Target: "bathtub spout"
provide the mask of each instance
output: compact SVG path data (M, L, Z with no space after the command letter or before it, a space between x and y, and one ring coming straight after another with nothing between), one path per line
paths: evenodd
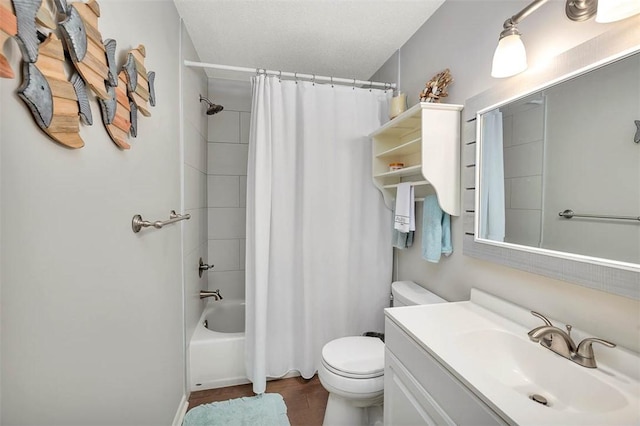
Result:
M218 289L214 291L205 291L201 290L199 294L200 299L202 299L210 297L214 297L214 300L219 301L217 300L222 300L223 298L220 294L220 290Z

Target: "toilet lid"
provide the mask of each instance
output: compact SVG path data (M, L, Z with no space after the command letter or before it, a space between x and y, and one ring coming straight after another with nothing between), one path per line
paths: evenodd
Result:
M322 352L323 364L330 370L339 375L356 378L369 378L381 376L384 372L384 344L379 338L362 336L351 336L334 340L326 344L323 348Z

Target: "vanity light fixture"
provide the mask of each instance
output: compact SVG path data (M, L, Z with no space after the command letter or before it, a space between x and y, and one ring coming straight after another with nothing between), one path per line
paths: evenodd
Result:
M501 32L498 45L493 56L491 76L495 78L501 78L515 75L527 69L527 60L525 47L521 39L521 35L512 19L508 19L504 25L504 30Z
M640 13L640 1L636 0L597 0L597 14L595 20L599 23L606 23L613 22L627 18ZM591 1L596 2L596 0L592 0Z
M535 0L522 10L505 21L503 25L503 30L500 35L498 44L493 57L491 76L495 78L502 78L512 76L522 72L527 69L526 51L523 43L521 39L521 35L517 28L517 24L549 0Z
M527 66L526 51L517 26L520 22L549 0L535 0L522 10L505 21L499 38L499 42L493 57L491 76L495 78L501 78L513 76L526 70ZM596 22L605 23L621 20L640 13L640 0L567 0L565 7L566 16L572 21L581 22L596 16Z

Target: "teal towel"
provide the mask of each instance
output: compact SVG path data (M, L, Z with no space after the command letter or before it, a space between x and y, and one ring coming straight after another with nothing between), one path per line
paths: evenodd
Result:
M450 255L453 251L451 239L450 219L450 215L443 212L439 205L436 195L428 195L425 199L423 205L422 244L422 257L429 262L438 263L442 253L446 256Z
M214 426L218 425L233 426L290 426L287 414L287 408L281 395L277 393L266 393L258 396L240 398L197 406L187 412L183 422L183 426Z

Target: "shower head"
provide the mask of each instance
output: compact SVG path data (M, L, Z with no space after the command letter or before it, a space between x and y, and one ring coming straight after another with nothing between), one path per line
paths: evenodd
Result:
M208 115L213 115L223 110L225 108L221 105L218 105L213 103L208 99L200 95L200 102L206 102L208 105L206 113Z

